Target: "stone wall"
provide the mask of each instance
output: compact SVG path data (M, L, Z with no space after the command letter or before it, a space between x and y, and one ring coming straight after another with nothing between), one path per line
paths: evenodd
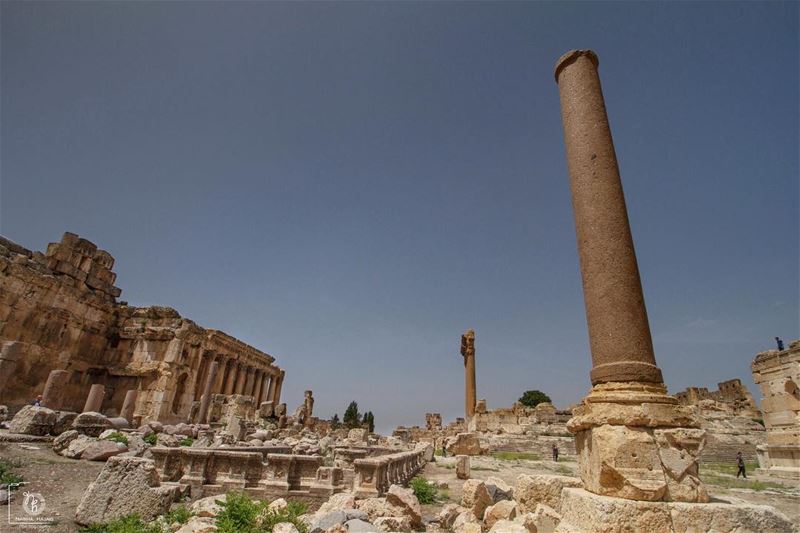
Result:
M736 415L751 418L761 418L761 413L752 396L749 390L743 385L739 379L733 379L718 383L718 390L711 391L705 387L690 387L685 390L674 395L683 405L696 405L703 400L713 400L727 405Z
M767 434L767 444L759 449L759 461L762 468L768 469L771 474L800 479L800 340L795 340L789 344L788 348L781 351L775 350L758 353L751 366L754 380L759 387L763 396L761 402Z
M71 233L65 233L60 243L49 244L46 253L34 252L0 237L0 347L0 404L7 404L12 412L42 393L51 370L68 371L67 379L60 385L53 409L81 411L92 384L104 385L105 391L100 410L112 416L118 415L128 390L139 390L133 415L138 420L174 422L186 420L200 399L212 362L217 362L219 370L211 387L211 393L252 395L255 404L270 399L278 403L283 374L271 356L222 332L203 328L168 307L133 307L117 300L122 291L114 286L113 257L89 241Z

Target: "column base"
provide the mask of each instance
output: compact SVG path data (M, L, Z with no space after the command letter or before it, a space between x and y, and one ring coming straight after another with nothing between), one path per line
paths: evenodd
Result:
M628 382L596 384L581 405L573 411L573 417L567 424L568 429L575 434L580 476L587 490L596 494L641 501L709 502L708 493L698 477L698 460L705 442L705 430L699 429L699 423L690 407L680 405L675 398L666 394L666 388L661 384Z

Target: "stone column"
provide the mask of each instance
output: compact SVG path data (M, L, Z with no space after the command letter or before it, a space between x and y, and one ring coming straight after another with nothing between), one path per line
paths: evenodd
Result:
M133 424L134 412L135 412L136 402L138 398L138 390L128 390L126 393L120 414L120 417L126 419L129 423Z
M244 365L240 363L238 366L236 380L234 388L234 394L242 395L243 391L244 385L246 377L246 369Z
M254 402L256 409L260 404L261 396L263 384L263 370L256 370L255 375L254 381L255 383L253 395L254 397Z
M255 375L254 368L248 366L246 370L246 376L245 383L243 391L243 394L247 396L252 396Z
M313 408L314 404L313 391L307 389L304 394L304 406L305 414L307 419L313 417Z
M278 377L274 393L274 405L278 405L280 403L281 391L285 375L285 371L281 370L281 371Z
M463 334L461 340L461 355L463 356L465 368L465 410L467 422L475 415L476 393L475 362L475 357L474 340L475 336L474 331L470 329Z
M676 399L667 395L660 370L656 365L640 280L619 172L599 78L597 56L591 50L574 50L562 56L556 66L555 75L559 88L565 140L593 366L591 373L592 391L574 411L568 427L576 436L580 474L586 489L597 494L647 501L708 501L708 496L697 475L697 463L704 441L704 434L689 408L679 406Z
M90 389L89 393L82 412L100 412L105 394L105 389L103 384L93 384Z
M264 401L274 401L274 394L276 382L276 375L270 373L269 378L269 382L266 396Z
M234 360L230 365L230 367L227 373L226 378L224 390L224 395L230 395L234 393L234 387L237 379L238 367L237 363Z
M212 396L212 389L216 379L219 365L215 360L211 364L202 395L197 421L200 423L207 423L208 413Z
M64 392L64 388L68 381L71 373L65 370L54 370L50 372L44 388L41 406L56 410L61 409Z

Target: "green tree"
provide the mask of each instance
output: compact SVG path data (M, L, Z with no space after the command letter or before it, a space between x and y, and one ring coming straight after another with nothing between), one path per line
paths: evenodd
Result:
M361 424L361 416L358 409L358 405L356 401L351 401L346 410L343 417L343 422L346 427L350 429L359 427Z
M519 400L519 402L528 407L534 407L539 404L545 402L551 402L550 397L546 394L538 390L529 390L524 392L522 396Z
M368 410L368 412L364 414L363 423L365 425L366 425L370 433L374 433L375 425L374 420L374 416L372 412Z
M341 423L337 413L335 414L334 414L331 420L331 429L335 430L339 428L341 425Z

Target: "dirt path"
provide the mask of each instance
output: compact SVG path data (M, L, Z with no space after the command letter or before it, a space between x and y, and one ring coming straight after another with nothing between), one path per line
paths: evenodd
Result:
M0 532L15 531L38 531L50 533L76 532L81 530L73 521L74 513L88 484L95 480L105 463L68 459L54 453L48 443L10 443L0 442L0 458L9 460L18 465L14 469L15 473L21 475L26 483L15 495L11 507L11 513L22 513L23 490L39 493L44 497L46 506L44 514L55 517L56 523L51 526L29 526L9 525L8 518L9 507L1 506L2 518L0 522Z

